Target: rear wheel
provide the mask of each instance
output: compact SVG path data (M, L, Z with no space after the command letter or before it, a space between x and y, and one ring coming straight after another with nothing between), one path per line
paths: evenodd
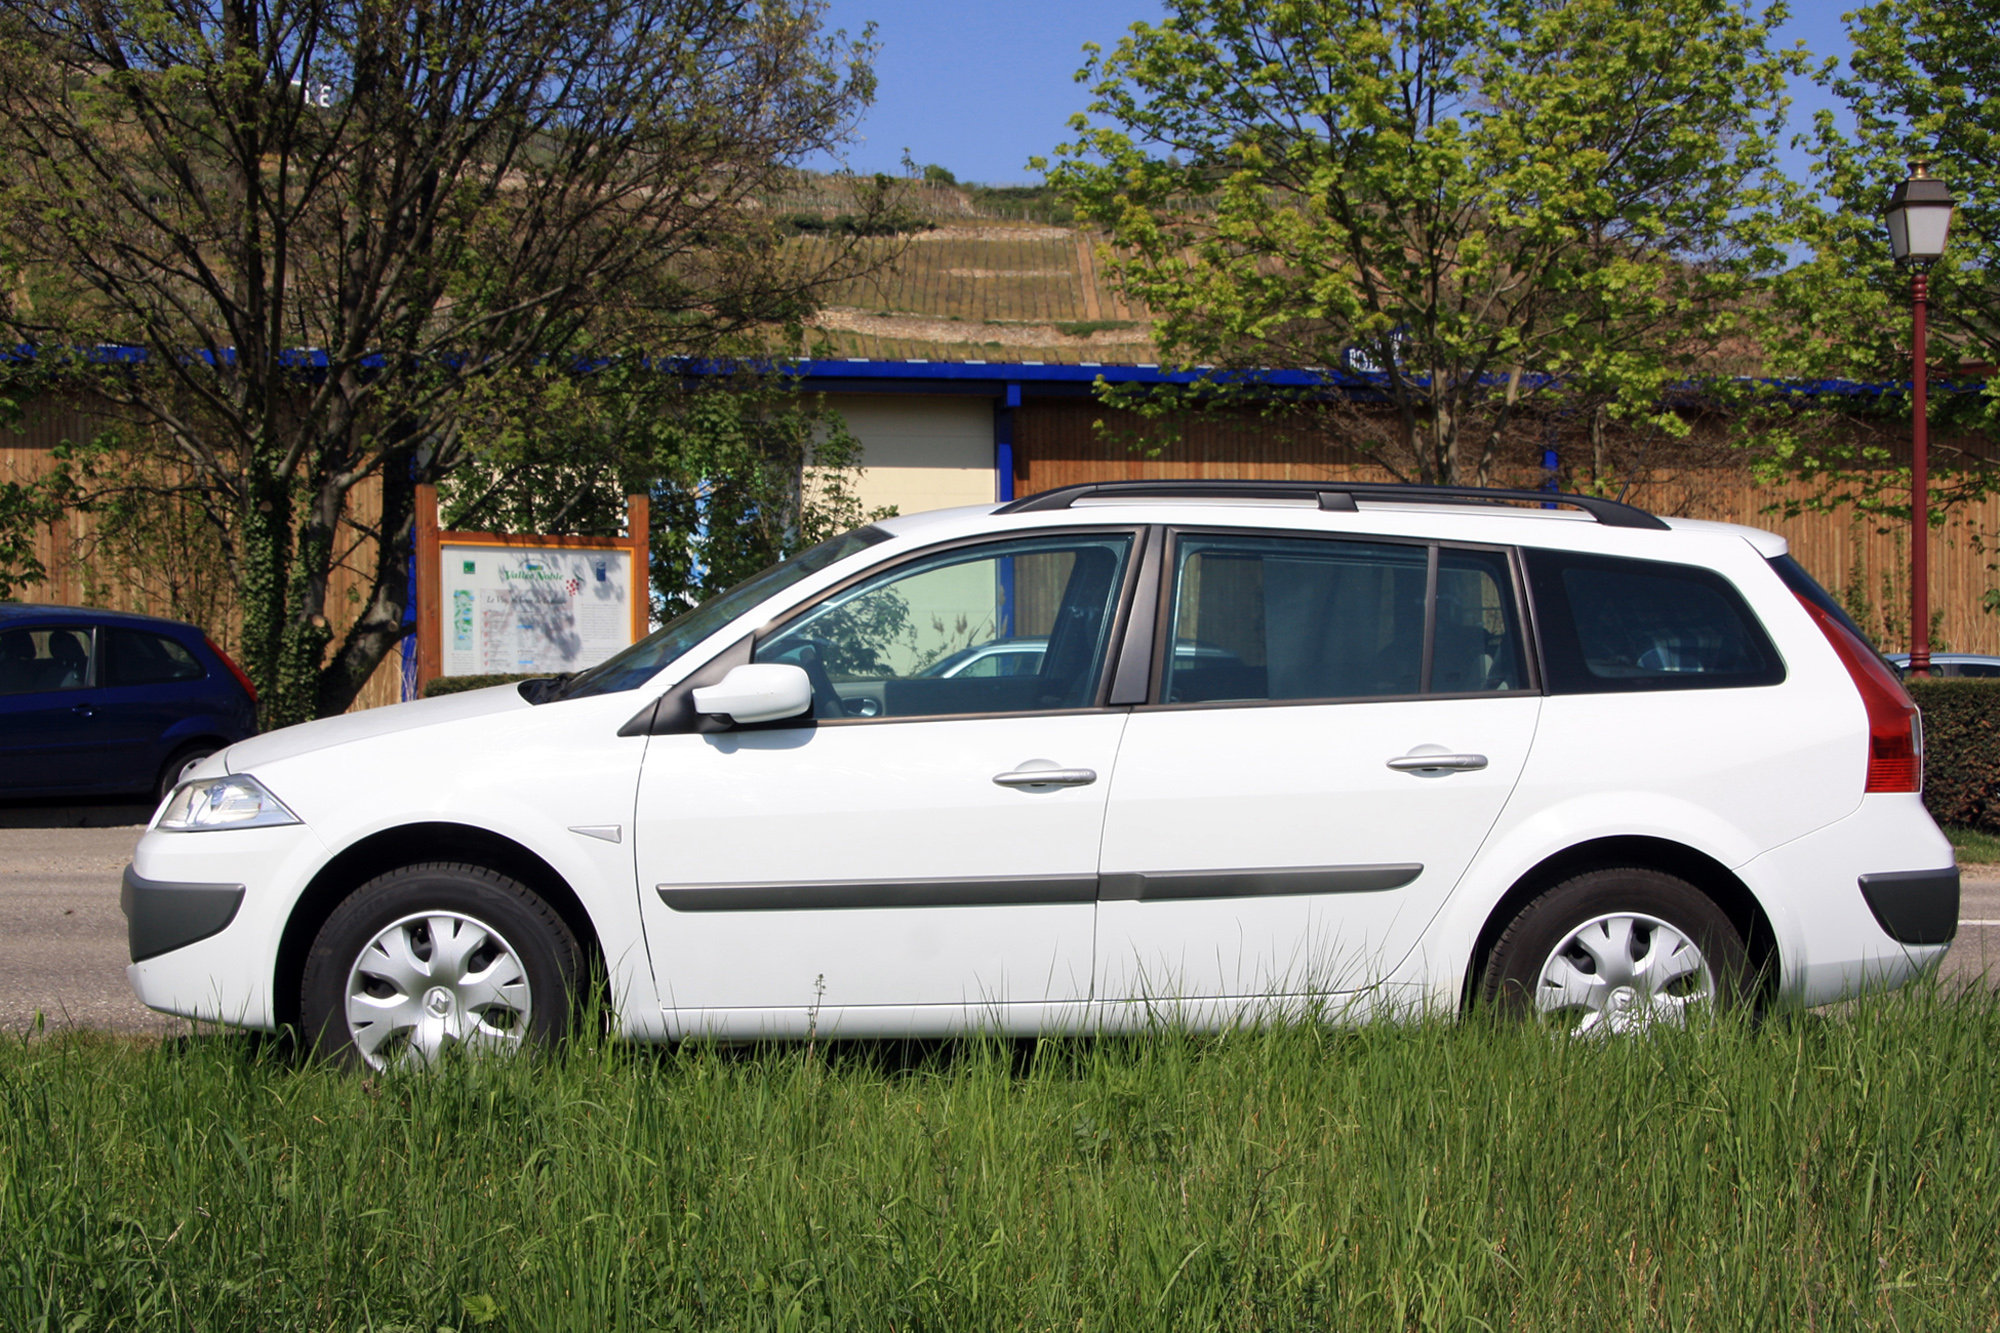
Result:
M529 888L492 870L468 865L429 863L393 870L365 884L337 908L316 937L303 974L301 1000L306 1033L321 1054L346 1063L377 1069L430 1065L455 1052L471 1056L503 1055L556 1043L570 1030L583 960L574 936L555 910Z
M1560 884L1531 901L1504 931L1486 962L1479 991L1482 1000L1580 1036L1632 1032L1660 1025L1681 1026L1746 1001L1753 990L1743 936L1712 899L1684 880L1655 870L1634 867L1591 871Z

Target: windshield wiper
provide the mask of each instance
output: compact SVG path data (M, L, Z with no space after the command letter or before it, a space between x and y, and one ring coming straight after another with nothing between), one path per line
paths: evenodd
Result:
M578 673L570 672L544 677L538 677L518 682L518 693L533 706L558 700L562 697L562 690Z

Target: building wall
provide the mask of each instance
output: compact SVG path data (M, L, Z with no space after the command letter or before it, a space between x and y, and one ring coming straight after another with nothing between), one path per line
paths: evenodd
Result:
M902 515L942 508L992 503L995 498L993 400L976 396L840 394L829 399L863 447L863 475L856 491L866 509L892 506Z

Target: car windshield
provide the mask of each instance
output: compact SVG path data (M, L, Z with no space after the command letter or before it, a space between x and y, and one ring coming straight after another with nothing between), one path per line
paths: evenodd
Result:
M553 689L529 697L532 702L546 702L620 692L636 688L752 606L855 553L888 539L890 533L871 525L845 533L788 558L673 619L646 638Z

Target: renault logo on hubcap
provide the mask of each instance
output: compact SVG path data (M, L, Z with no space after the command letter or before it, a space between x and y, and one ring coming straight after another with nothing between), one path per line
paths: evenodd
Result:
M431 988L424 997L424 1005L427 1011L434 1016L442 1018L449 1015L453 1010L455 1001L452 992L447 988L440 986Z

